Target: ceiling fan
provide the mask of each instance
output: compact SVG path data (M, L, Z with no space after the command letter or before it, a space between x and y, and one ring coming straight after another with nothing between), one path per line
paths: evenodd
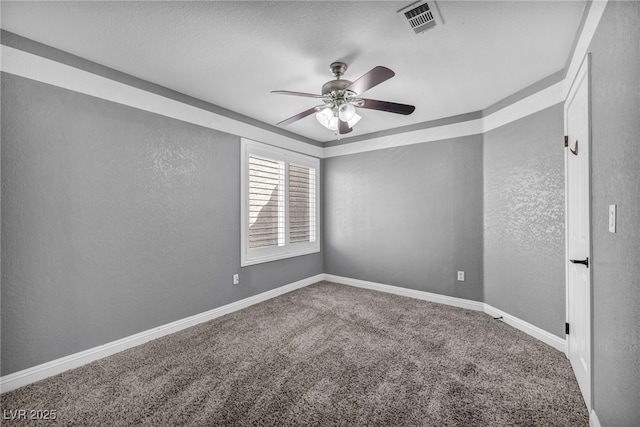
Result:
M377 66L353 82L340 78L347 71L347 65L343 62L335 62L330 65L330 71L337 79L326 82L322 87L321 95L306 93L280 90L272 91L272 93L316 98L322 100L323 104L311 108L278 123L277 126L285 126L294 122L315 113L317 120L326 128L342 135L351 132L353 127L361 118L356 112L356 108L363 108L383 111L406 115L411 114L416 108L411 105L368 99L358 97L364 92L393 77L395 73L391 70L382 66Z

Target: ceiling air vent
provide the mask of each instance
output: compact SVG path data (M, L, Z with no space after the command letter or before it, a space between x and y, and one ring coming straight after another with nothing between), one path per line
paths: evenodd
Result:
M417 34L421 33L429 29L434 27L438 24L444 24L434 0L427 1L423 0L410 4L410 5L398 11L398 14L405 23Z

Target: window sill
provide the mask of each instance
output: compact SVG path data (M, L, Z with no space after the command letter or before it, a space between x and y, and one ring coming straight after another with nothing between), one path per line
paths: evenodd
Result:
M248 258L243 256L241 262L241 267L265 263L284 259L306 255L320 252L320 247L313 247L315 248L310 248L293 252L273 254L262 256L255 256Z

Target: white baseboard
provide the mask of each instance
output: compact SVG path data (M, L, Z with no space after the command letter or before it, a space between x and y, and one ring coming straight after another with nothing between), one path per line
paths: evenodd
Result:
M484 306L484 312L494 317L498 317L502 316L504 322L516 328L564 353L565 351L565 344L566 340L556 336L540 328L518 318L500 310L495 308L490 305L485 303Z
M161 337L242 309L258 303L323 280L324 275L320 274L284 286L210 310L205 312L182 319L145 331L108 343L4 376L0 378L0 392L7 392L77 367L82 366L91 362Z
M601 424L596 414L595 410L591 410L589 418L589 427L601 427Z
M367 281L328 274L324 275L325 280L341 284L380 291L413 298L464 308L479 311L483 311L485 303L459 298L453 297L411 289Z
M503 317L504 322L551 346L560 351L565 352L565 344L566 340L560 338L529 323L507 313L497 309L485 303L454 297L447 296L421 291L367 281L328 274L324 274L325 280L347 285L380 291L438 303L484 312L494 317Z
M506 323L544 342L561 351L565 350L565 341L560 338L526 322L484 303L465 299L361 280L327 274L320 274L241 300L192 316L182 319L108 343L23 370L0 378L0 392L7 392L108 356L161 337L242 309L294 290L299 289L323 280L351 286L369 289L477 311L482 311L494 317L502 316ZM592 410L593 427L600 427L597 417Z

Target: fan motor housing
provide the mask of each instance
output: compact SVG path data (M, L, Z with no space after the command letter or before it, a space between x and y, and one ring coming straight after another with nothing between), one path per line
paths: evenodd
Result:
M340 79L332 80L325 83L322 87L321 93L324 95L330 94L333 91L344 91L348 86L352 84L352 82L348 80Z

